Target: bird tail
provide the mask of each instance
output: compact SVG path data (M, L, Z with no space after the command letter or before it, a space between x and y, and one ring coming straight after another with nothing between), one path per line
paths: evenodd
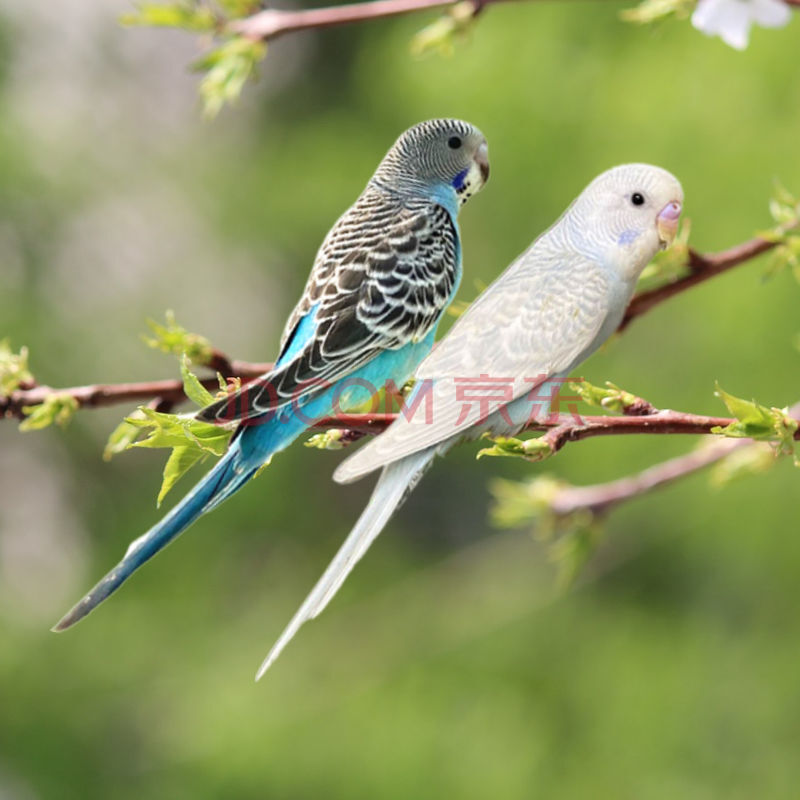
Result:
M167 515L147 532L130 544L123 559L52 628L55 632L64 631L82 619L120 587L136 570L171 542L203 514L214 508L241 488L274 453L286 444L285 440L276 438L277 429L271 431L269 424L258 427L240 429L223 457L214 467Z
M383 529L393 514L414 488L435 457L437 447L432 447L392 463L384 467L367 505L351 532L322 576L272 648L257 672L256 680L260 679L305 622L319 615L339 589L351 571Z

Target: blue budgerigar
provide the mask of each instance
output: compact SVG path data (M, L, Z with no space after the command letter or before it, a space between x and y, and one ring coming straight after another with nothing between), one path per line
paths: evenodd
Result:
M672 241L677 229L683 198L680 182L665 170L649 165L631 164L610 169L590 183L561 217L479 297L417 369L415 393L430 392L430 414L412 393L408 406L417 412L399 416L390 428L341 464L334 475L337 482L351 482L381 467L381 473L369 503L339 552L271 651L258 673L262 675L305 621L319 615L434 458L462 439L476 439L485 433L511 436L537 415L557 384L600 346L618 328L641 271L659 249Z
M482 133L466 121L439 119L420 123L402 134L385 156L361 195L334 225L319 250L302 297L287 321L274 370L199 412L199 420L239 423L227 452L207 475L155 526L131 544L122 561L61 619L54 629L60 631L72 626L117 589L131 574L201 516L238 491L265 464L319 418L361 404L389 381L401 387L431 348L440 317L453 298L461 277L462 256L457 220L459 209L487 181L489 170L487 143Z

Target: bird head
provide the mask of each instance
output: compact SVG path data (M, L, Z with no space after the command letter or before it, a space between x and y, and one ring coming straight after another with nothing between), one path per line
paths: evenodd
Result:
M408 188L455 196L462 206L471 196L482 188L489 176L488 145L482 132L469 123L454 119L434 119L417 124L404 132L389 151L376 172L373 180L389 188Z
M683 192L679 181L670 173L658 167L645 164L628 164L613 168L599 175L584 191L575 202L576 219L580 219L580 231L585 241L596 253L599 248L605 262L618 270L623 278L635 280L657 251L670 245L675 238L683 202Z

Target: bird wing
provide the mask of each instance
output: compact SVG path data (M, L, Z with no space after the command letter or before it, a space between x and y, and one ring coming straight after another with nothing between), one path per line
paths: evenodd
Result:
M287 323L281 342L281 357L275 369L198 412L197 419L212 422L252 419L298 399L312 397L362 366L385 349L396 349L427 336L450 299L457 281L460 256L458 233L454 220L445 208L428 200L402 199L376 187L370 187L337 223L322 244L303 295ZM303 325L312 314L313 325ZM305 341L295 342L296 336L305 336Z
M498 399L500 382L506 393L503 404L529 393L548 378L568 370L592 352L608 313L611 279L608 273L581 253L546 252L533 248L519 258L468 310L420 366L415 376L418 392L432 391L428 415L421 404L413 414L399 416L389 429L342 463L333 476L339 482L350 482L383 465L452 438L483 420L486 406L466 400L468 392L474 397L480 383L486 393ZM412 394L410 406L417 400ZM490 409L497 410L499 402Z

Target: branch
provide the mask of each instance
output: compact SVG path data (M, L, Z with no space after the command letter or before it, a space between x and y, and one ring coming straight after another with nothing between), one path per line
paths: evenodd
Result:
M295 11L276 9L266 9L242 20L233 21L228 27L228 31L256 41L267 41L287 33L316 28L324 28L412 13L418 11L456 5L459 0L374 0L370 2ZM488 5L509 0L473 0L474 15Z
M599 436L637 434L710 434L712 428L726 426L738 421L730 418L712 417L680 412L664 410L644 416L594 416L578 417L570 422L549 424L533 422L525 430L543 430L547 431L543 438L549 445L552 453L556 453L568 443ZM800 438L799 430L796 438Z
M739 448L752 445L754 440L726 438L712 443L705 447L655 465L641 472L606 483L579 487L566 487L558 490L551 500L550 508L556 515L566 515L583 510L598 513L606 512L612 507L699 471L723 459ZM789 408L788 415L796 420L800 415L800 402ZM793 437L800 440L800 431Z
M703 435L711 433L712 428L725 427L736 422L735 418L706 416L675 411L666 410L638 416L618 415L577 416L564 423L558 418L531 422L524 430L544 432L544 439L554 454L568 443L601 436L640 434L668 434ZM185 399L182 382L175 379L149 382L106 385L90 385L59 390L44 386L18 391L6 398L0 398L0 411L6 416L14 416L24 419L23 407L40 403L54 393L71 396L82 407L94 408L153 399L159 404L180 402ZM353 441L367 435L378 435L394 422L398 415L393 413L371 413L367 414L343 414L318 420L312 427L322 430L339 429L347 432L346 442ZM269 370L272 365L233 361L231 366L241 377L255 378ZM217 378L207 378L200 382L207 388L216 388ZM789 412L795 416L800 415L800 403ZM800 429L793 438L800 439Z
M284 34L303 30L324 28L407 14L419 11L457 5L460 0L374 0L369 2L294 11L278 9L266 9L244 19L232 22L227 27L228 31L254 41L268 41ZM481 12L485 7L510 0L471 0L474 16ZM800 5L800 0L784 0L790 5Z
M639 434L667 434L702 435L711 434L713 428L727 426L737 422L736 418L707 416L668 410L663 410L642 416L612 415L576 416L565 423L557 419L530 422L523 430L545 432L544 438L553 453L557 452L568 443L601 436ZM340 415L319 420L313 427L321 429L343 429L363 435L377 434L383 431L397 418L397 414L386 413L382 414L362 414ZM794 419L800 416L800 404L790 412ZM800 440L800 428L794 435L794 440Z
M700 470L722 459L738 448L753 444L752 440L742 439L723 439L686 454L655 465L639 473L608 482L589 486L566 487L557 491L550 503L550 509L559 516L566 515L582 510L587 510L597 514L608 511L612 506L670 483Z
M113 384L97 384L58 389L43 385L38 385L18 390L5 397L0 396L0 419L5 417L25 419L24 408L40 404L54 394L73 398L80 408L96 408L121 404L134 404L151 400L161 403L174 404L182 402L186 399L181 379L142 382ZM208 365L217 369L226 377L238 377L244 380L253 379L269 371L273 365L269 363L262 364L239 361L230 361L216 351ZM218 389L218 381L216 377L202 379L201 384L208 389Z
M686 265L690 270L689 274L672 282L638 294L633 298L618 329L622 332L637 317L649 311L662 302L680 293L752 259L776 247L780 243L757 237L718 253L704 255L690 249Z

